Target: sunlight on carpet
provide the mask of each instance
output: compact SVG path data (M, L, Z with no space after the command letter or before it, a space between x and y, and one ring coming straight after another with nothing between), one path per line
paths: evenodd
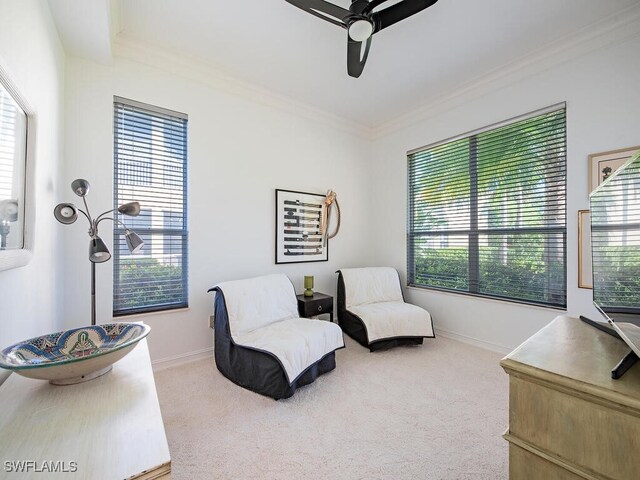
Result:
M291 399L276 401L237 387L219 373L212 358L156 372L156 383L171 454L173 479L420 479L507 479L508 443L500 437L508 425L508 378L499 365L501 355L446 338L426 339L424 345L371 353L345 335L346 348L336 353L336 369L296 392Z

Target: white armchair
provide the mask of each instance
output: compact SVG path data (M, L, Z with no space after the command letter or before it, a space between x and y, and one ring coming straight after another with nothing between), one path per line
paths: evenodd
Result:
M208 291L215 291L214 356L219 371L236 384L258 393L278 399L291 397L298 387L311 383L320 375L335 368L335 350L345 347L342 332L338 325L325 321L299 318L294 287L286 275L269 275L248 279L221 283Z
M399 275L395 269L387 267L372 267L368 268L351 268L338 270L338 317L340 326L346 333L371 351L393 347L399 345L415 345L422 344L424 338L435 336L430 314L422 308L405 302L400 285Z

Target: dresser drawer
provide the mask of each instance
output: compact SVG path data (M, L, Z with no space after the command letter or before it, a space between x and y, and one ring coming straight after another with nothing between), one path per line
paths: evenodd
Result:
M331 296L315 292L313 297L305 297L302 295L297 295L299 314L303 317L310 317L323 314L333 314L333 297Z

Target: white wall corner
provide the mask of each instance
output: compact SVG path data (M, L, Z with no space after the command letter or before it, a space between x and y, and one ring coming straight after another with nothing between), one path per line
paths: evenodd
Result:
M68 56L83 58L105 64L112 63L112 39L121 29L121 0L49 0L49 5L58 33L59 37Z
M123 20L122 16L123 8L123 0L110 0L110 6L109 17L111 44L119 34L123 31Z

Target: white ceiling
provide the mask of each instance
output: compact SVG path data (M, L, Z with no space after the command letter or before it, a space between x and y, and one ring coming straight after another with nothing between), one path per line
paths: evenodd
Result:
M639 2L635 0L441 0L435 5L376 34L373 38L370 54L362 76L356 80L348 76L346 70L346 31L280 0L125 0L120 3L120 36L128 41L134 41L200 60L227 75L289 97L369 127L376 127L452 91L494 70L545 49L548 45L586 33L597 24ZM351 0L331 0L347 8ZM49 0L53 11L55 4L72 0ZM107 0L91 0L100 4Z

